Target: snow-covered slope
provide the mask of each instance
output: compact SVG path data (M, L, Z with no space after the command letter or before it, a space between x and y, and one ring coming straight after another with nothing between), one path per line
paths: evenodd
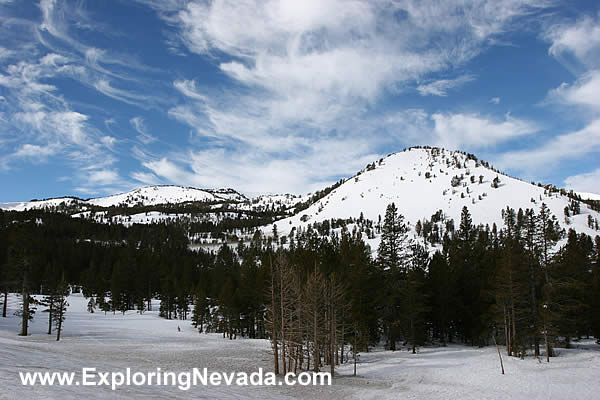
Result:
M0 209L11 211L24 211L25 209L40 208L55 208L63 206L70 206L82 203L84 201L80 199L71 197L62 197L60 198L56 198L44 200L38 200L26 202L18 202L0 203Z
M106 197L96 198L87 200L88 204L104 207L108 207L123 204L134 205L139 204L147 206L161 204L174 204L186 202L241 201L246 200L244 196L230 189L214 190L204 190L191 187L173 186L150 186L133 190L129 192L114 195Z
M440 209L449 218L454 219L457 228L463 206L468 206L474 224L496 224L502 226L501 210L509 206L514 210L532 208L538 213L543 201L566 229L572 227L593 236L600 234L587 226L587 217L589 213L595 218L600 219L600 214L589 209L587 205L581 203L581 214L569 217L569 225L565 221L563 211L571 199L556 192L551 194L545 188L500 174L461 153L437 149L421 149L413 148L387 157L373 164L297 215L276 222L279 234L286 234L293 227L334 218L358 218L362 212L365 218L378 221L380 215L383 220L387 204L394 202L412 228L418 221L430 217ZM497 188L492 187L492 182L497 177L501 180ZM272 227L265 227L265 234L271 231Z
M310 197L310 194L304 196L291 194L265 194L254 197L249 201L240 206L239 208L245 210L261 211L276 210L291 210L300 203L307 201Z
M5 203L0 203L0 208L8 210L22 211L26 209L37 208L52 208L62 206L83 205L92 205L102 207L106 207L117 206L125 204L129 206L141 205L148 206L163 204L176 204L186 202L238 202L249 201L246 197L232 189L199 189L191 187L171 186L151 186L139 188L128 192L104 197L95 198L84 200L69 197L27 202Z

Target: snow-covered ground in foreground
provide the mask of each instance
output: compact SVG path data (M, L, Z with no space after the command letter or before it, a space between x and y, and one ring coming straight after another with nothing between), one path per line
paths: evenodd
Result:
M84 367L95 367L100 371L122 371L127 367L141 371L167 370L176 372L205 367L212 371L256 371L261 367L269 371L272 356L268 341L243 339L230 341L217 334L198 334L188 321L164 320L151 311L141 315L132 311L125 314L86 313L87 300L78 293L69 298L70 305L61 342L45 334L47 317L45 313L38 313L31 327L31 336L25 338L17 336L19 319L12 315L18 303L15 296L8 301L11 309L9 318L0 318L0 399L158 398L184 399L193 398L248 399L302 398L311 399L531 399L594 399L600 392L600 347L590 340L580 342L579 349L559 349L560 355L549 364L530 358L523 360L504 357L506 375L500 374L496 350L492 347L481 349L462 346L428 347L414 355L407 351L377 351L360 355L357 377L352 377L352 364L341 366L331 387L225 387L192 387L188 392L172 387L122 387L113 392L107 387L60 386L48 387L21 387L18 371L79 371Z

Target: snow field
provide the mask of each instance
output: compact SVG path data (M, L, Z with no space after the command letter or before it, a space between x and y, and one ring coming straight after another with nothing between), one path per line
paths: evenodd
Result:
M70 304L61 341L47 335L47 314L38 311L31 326L31 335L25 338L17 336L20 320L13 313L20 303L14 294L9 301L9 317L0 319L0 399L40 399L165 398L180 399L203 398L236 399L273 399L290 398L313 399L551 399L588 400L596 398L600 390L600 347L591 340L582 340L575 349L558 349L560 355L547 364L532 357L522 360L503 356L506 374L501 376L496 347L478 348L456 345L422 348L416 356L405 350L393 352L378 350L361 354L357 377L352 377L352 362L341 366L331 387L280 386L276 387L197 386L185 392L173 387L142 386L120 387L113 393L109 387L60 386L32 387L21 386L17 371L79 371L85 367L95 367L99 371L123 371L128 367L135 371L153 371L157 368L177 372L206 367L211 371L235 372L240 371L251 373L261 368L270 372L272 357L268 340L227 340L219 334L199 334L188 321L161 319L156 311L139 314L131 310L124 315L98 312L90 314L86 311L87 301L80 293L69 296ZM158 311L158 303L152 308Z

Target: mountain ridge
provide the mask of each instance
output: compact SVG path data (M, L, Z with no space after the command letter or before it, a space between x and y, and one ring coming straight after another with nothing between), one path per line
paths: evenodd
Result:
M149 223L180 218L198 213L187 208L185 204L200 204L208 220L218 221L223 218L234 218L236 213L267 213L273 222L262 227L264 233L269 234L274 224L281 235L288 235L293 228L334 219L366 218L376 222L382 217L388 204L394 201L413 231L418 221L424 221L434 215L442 216L447 220L458 221L463 205L470 210L475 224L502 225L501 210L510 207L516 210L530 208L537 212L544 202L559 219L563 228L571 228L593 235L597 234L586 219L600 220L600 215L586 203L580 202L577 195L551 185L533 184L504 174L469 153L425 146L408 148L389 155L371 163L351 177L344 179L329 187L305 196L286 194L265 194L249 198L233 189L200 189L188 186L170 185L148 186L109 196L85 199L69 196L31 202L0 203L2 209L20 211L30 208L50 208L56 210L71 207L73 216L95 217L88 210L99 210L121 206L121 217L118 213L110 220L117 223ZM579 212L563 217L565 208L578 208ZM97 220L106 221L106 212L97 214ZM127 217L133 211L123 211L132 208L139 209L133 218ZM166 211L160 205L170 205ZM377 240L370 245L377 246Z

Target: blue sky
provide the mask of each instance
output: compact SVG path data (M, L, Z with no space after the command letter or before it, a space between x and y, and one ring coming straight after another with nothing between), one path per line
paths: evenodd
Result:
M589 192L600 192L600 5L595 1L510 0L384 1L336 0L190 1L186 0L54 1L0 0L0 202L68 195L94 197L152 184L177 184L208 188L231 187L247 193L268 192L306 193L352 174L379 157L412 145L432 145L471 152L514 176Z

